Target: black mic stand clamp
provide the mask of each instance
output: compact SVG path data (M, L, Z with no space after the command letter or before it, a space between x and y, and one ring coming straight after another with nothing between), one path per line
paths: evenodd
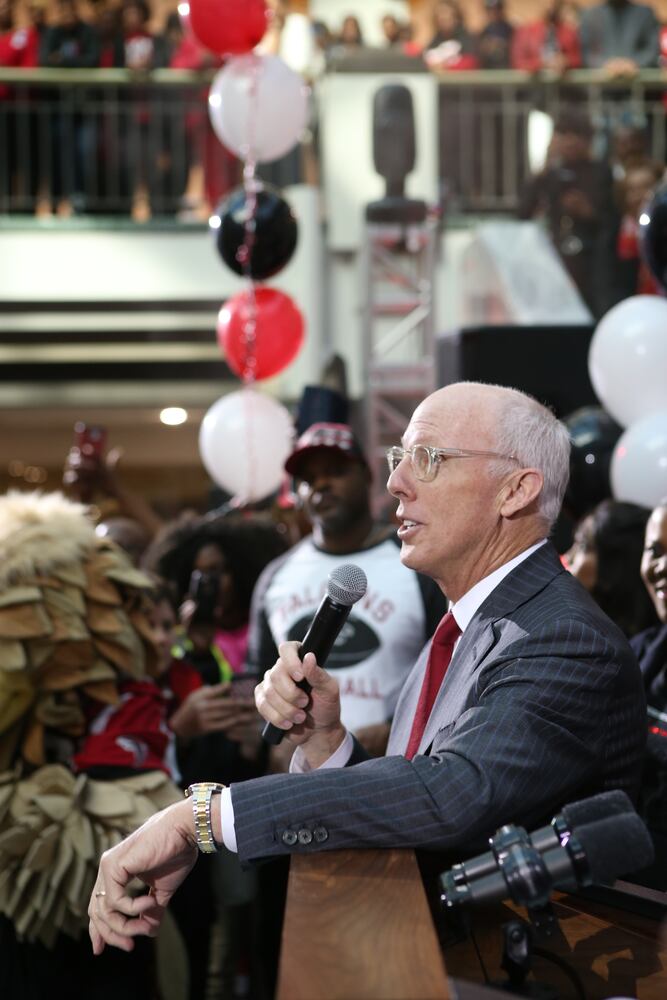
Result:
M507 980L494 981L491 985L512 994L537 1000L559 1000L560 995L557 989L549 984L536 981L527 982L527 977L531 970L533 954L532 949L533 933L529 924L522 920L518 919L503 924L503 954L501 966L508 974Z

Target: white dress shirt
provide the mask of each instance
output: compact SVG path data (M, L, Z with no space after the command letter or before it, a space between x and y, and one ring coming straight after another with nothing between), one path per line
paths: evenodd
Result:
M455 603L451 604L449 609L453 615L462 634L478 610L491 593L507 575L545 543L547 539L542 539L525 550L478 582ZM237 848L231 790L226 787L221 794L221 813L222 835L224 844L230 851L237 852ZM352 753L353 747L352 735L348 731L337 750L317 769L339 768L346 765ZM311 770L300 747L297 747L292 757L289 769L290 773L306 773ZM461 637L459 635L452 656L453 660Z

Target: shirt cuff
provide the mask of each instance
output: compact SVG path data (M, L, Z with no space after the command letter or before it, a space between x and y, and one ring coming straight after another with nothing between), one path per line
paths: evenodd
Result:
M345 767L352 754L354 747L353 739L350 733L346 732L344 739L336 751L325 761L315 770ZM289 769L289 773L303 774L313 770L309 765L303 753L301 747L297 747L291 759Z
M235 820L230 788L226 787L222 791L220 795L221 824L223 845L230 851L234 853L238 853L237 843L235 829Z

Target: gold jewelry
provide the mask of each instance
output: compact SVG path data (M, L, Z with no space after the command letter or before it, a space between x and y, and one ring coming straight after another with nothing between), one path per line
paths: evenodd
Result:
M222 784L211 782L198 782L190 785L185 792L186 797L192 797L195 830L197 847L203 853L214 853L218 850L220 845L216 843L213 834L211 820L211 800L213 795L221 793L226 786Z
M95 897L97 898L106 896L106 891L104 890L100 890L95 893Z

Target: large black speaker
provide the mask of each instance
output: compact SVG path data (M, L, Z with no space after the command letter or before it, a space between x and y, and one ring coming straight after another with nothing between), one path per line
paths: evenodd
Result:
M402 84L387 84L379 88L374 95L373 108L373 154L375 169L387 181L387 194L403 195L405 179L415 166L415 130L413 104L411 90Z
M386 180L386 197L366 205L366 219L370 222L409 225L423 223L427 213L426 203L418 199L410 199L405 196L405 180L415 165L416 151L415 126L412 94L409 88L402 84L385 84L375 92L373 104L373 158L376 171Z
M588 353L594 326L488 326L463 328L438 339L438 384L442 386L461 380L493 383L513 387L526 392L552 408L558 417L562 418L582 406L599 404L588 375Z

